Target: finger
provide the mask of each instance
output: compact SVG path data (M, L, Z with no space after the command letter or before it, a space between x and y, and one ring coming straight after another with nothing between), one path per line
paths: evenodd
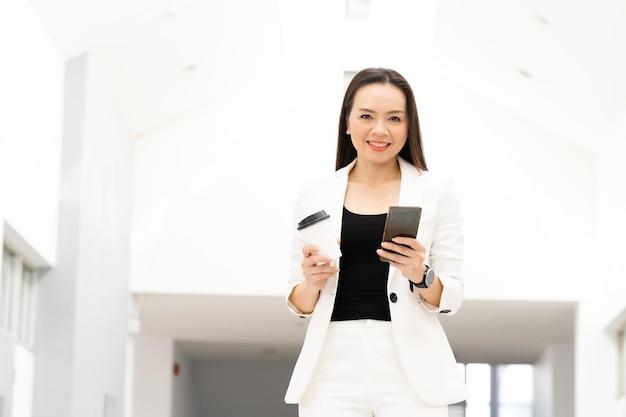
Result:
M413 249L404 245L390 242L382 242L381 247L382 245L382 248L388 251L396 252L396 253L406 257L409 257L414 251Z
M307 270L308 275L312 277L321 277L325 279L339 271L338 270L338 268L330 266L321 266L319 267L314 267Z
M421 245L421 243L414 238L398 236L392 239L392 242L402 245L407 246L415 250L422 250L426 249Z
M402 264L404 260L410 259L405 256L394 252L382 249L377 249L377 254L382 257L386 259L390 262L394 264Z
M319 265L329 264L331 263L333 259L332 258L325 255L319 254L315 254L314 256L313 254L309 256L303 261L303 265L305 263L312 266Z
M314 245L306 245L302 248L302 252L305 258L307 258L313 254L315 252L319 251L319 247Z
M305 278L310 282L316 282L327 279L338 272L338 268L332 267L324 267L322 268L315 267L311 268L307 268L304 272Z

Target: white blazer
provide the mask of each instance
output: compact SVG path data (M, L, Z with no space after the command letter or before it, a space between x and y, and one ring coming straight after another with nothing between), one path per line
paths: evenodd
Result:
M459 204L450 182L427 172L419 171L415 166L399 157L402 178L399 201L399 205L414 205L423 207L417 238L426 248L426 258L444 286L439 307L432 306L422 299L417 290L411 293L409 282L398 269L390 266L386 293L396 302L389 302L392 328L400 360L417 394L427 403L435 406L460 402L467 398L467 391L449 343L438 319L438 314L454 314L462 303L464 288L462 276L462 248L463 244L462 217ZM305 317L288 299L292 288L304 280L301 267L303 256L301 250L306 243L297 229L297 223L304 218L320 210L325 210L330 216L338 239L341 234L343 204L348 180L348 174L357 160L332 175L305 188L295 206L293 224L293 243L286 305L294 314ZM285 396L285 403L298 403L306 389L318 361L334 306L338 273L326 281L312 315L305 339Z

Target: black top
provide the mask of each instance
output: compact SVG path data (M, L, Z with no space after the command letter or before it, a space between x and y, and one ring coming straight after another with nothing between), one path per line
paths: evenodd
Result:
M353 213L344 208L341 236L341 249L340 268L337 291L334 308L331 320L336 321L362 319L370 319L391 321L387 298L387 281L389 266L388 262L381 262L376 251L380 246L385 222L386 214L368 215L362 215Z

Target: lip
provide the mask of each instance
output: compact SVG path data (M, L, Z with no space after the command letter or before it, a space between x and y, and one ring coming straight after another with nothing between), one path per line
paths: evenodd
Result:
M371 141L367 141L368 147L373 150L377 152L383 152L389 148L391 144L387 142ZM380 144L384 144L386 146L377 146L372 143Z

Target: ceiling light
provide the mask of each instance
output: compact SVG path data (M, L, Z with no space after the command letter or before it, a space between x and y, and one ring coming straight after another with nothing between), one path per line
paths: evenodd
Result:
M548 25L550 25L550 20L547 18L539 14L535 13L532 16L538 21L543 24Z
M529 79L531 79L533 78L532 74L528 71L520 67L519 69L518 67L518 72L523 76Z
M193 64L188 66L184 68L183 68L181 72L186 73L192 72L196 70L197 70L198 66L197 64Z

